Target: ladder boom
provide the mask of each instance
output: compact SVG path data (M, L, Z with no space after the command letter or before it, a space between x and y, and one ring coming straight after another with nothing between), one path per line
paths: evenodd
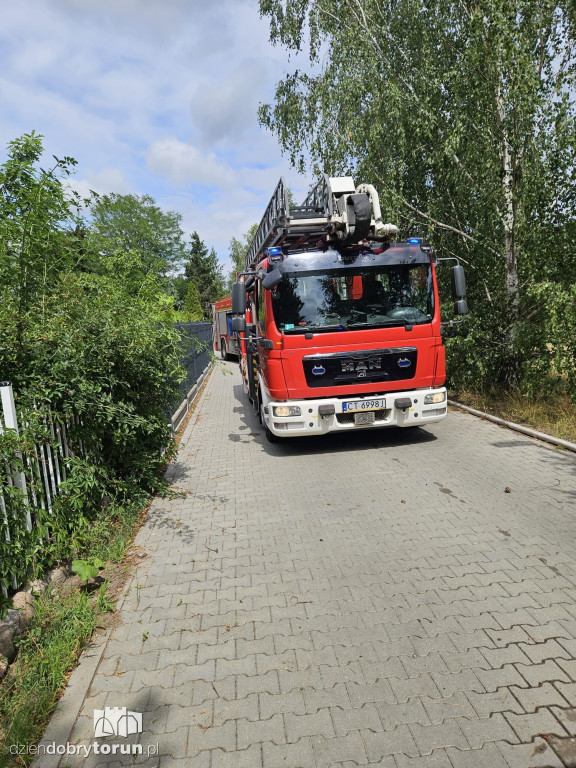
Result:
M324 173L322 177L310 191L302 205L290 206L287 186L283 177L279 181L247 252L246 259L246 271L254 270L268 248L280 246L287 250L294 248L302 249L321 242L334 241L344 245L350 245L369 237L382 239L391 237L399 231L395 225L382 225L378 194L372 185L361 185L356 189L352 177L331 177ZM374 218L370 215L373 208Z
M249 270L257 261L258 254L274 244L276 235L280 227L286 224L289 218L290 205L289 207L288 189L285 182L284 177L281 177L247 252L246 261L246 269Z

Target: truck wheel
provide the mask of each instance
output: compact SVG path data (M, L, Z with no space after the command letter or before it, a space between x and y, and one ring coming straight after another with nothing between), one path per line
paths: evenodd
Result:
M282 438L281 438L273 433L271 431L265 423L264 424L264 428L265 434L267 441L273 444L281 442Z
M263 406L261 406L259 410L259 418L260 422L264 428L265 435L268 442L272 443L276 443L280 442L282 438L281 438L273 433L271 431L266 424L265 417L263 411Z
M222 360L228 360L228 356L227 349L226 341L223 337L220 342L220 352Z

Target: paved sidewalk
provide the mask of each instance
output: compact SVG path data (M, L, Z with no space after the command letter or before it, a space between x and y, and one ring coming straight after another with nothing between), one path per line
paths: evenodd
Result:
M249 408L235 363L217 366L184 437L173 481L183 497L155 501L136 542L144 556L131 578L120 606L121 623L110 635L69 740L72 745L94 745L93 711L117 706L144 713L141 736L98 738L100 750L111 744L141 743L144 755L63 756L60 766L78 767L145 765L149 768L477 768L533 768L576 764L576 645L576 458L457 411L427 430L377 431L269 445Z

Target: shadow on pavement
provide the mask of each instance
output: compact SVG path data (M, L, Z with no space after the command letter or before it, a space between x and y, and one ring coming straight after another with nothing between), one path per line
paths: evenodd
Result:
M323 436L297 437L286 438L277 443L269 443L265 436L263 428L255 414L241 383L233 387L234 397L241 404L233 408L234 412L239 414L243 424L238 433L230 433L229 438L232 442L247 443L251 438L261 446L265 452L272 456L325 454L353 450L388 449L407 445L429 443L435 442L438 438L433 434L420 427L402 428L395 427L371 428L364 431L332 432Z

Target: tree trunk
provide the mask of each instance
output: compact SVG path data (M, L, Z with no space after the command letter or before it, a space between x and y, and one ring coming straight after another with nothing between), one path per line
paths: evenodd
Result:
M517 222L517 209L515 197L515 164L508 134L509 126L506 120L506 111L503 94L502 67L499 66L499 83L497 87L497 121L501 139L501 170L503 206L501 212L501 219L504 237L504 248L506 267L506 303L507 327L504 341L505 351L502 379L511 389L517 388L520 375L520 355L517 347L519 324L519 284L517 262L517 249L515 241L515 233Z

